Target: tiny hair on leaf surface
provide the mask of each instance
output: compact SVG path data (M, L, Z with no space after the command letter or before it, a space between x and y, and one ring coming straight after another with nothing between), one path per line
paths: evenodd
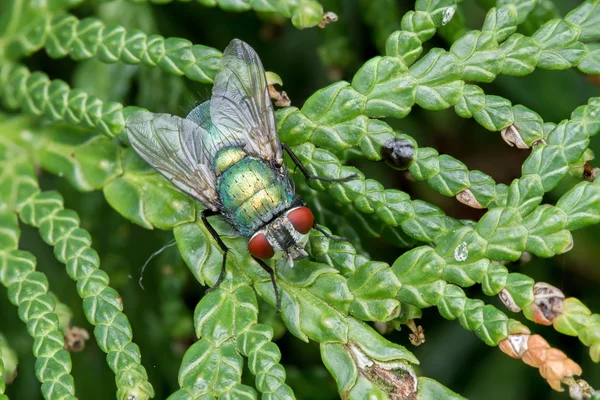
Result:
M483 0L347 1L337 0L284 0L104 1L91 4L78 0L31 2L7 0L0 17L0 284L0 400L11 399L352 399L447 399L478 398L600 398L600 274L595 266L600 255L600 166L594 155L600 151L600 0Z

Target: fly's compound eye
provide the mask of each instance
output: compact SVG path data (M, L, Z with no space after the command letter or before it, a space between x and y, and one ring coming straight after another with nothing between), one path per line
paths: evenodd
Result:
M268 259L274 256L274 251L271 245L268 241L266 237L263 233L258 233L250 239L248 245L248 249L251 255L260 259Z
M302 234L308 234L312 228L314 224L314 218L312 212L306 207L299 207L288 212L287 217L297 231Z

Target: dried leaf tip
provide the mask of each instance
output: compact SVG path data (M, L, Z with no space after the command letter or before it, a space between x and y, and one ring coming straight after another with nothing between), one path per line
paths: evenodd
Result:
M501 135L504 141L511 147L515 146L520 149L528 149L529 147L523 140L521 135L517 127L513 123L507 127L501 130Z
M415 346L419 346L425 342L425 338L424 331L423 327L419 325L417 326L414 321L415 320L408 320L407 325L412 332L413 333L409 334L409 339L411 343Z
M588 163L590 162L586 162L584 165L583 176L584 179L591 182L594 182L596 178L600 175L600 168L594 168Z
M279 75L270 71L266 72L266 76L269 94L270 98L274 101L275 105L279 107L288 107L292 102L285 91L278 91L274 86L275 84L282 86L283 82Z
M530 315L536 323L544 325L551 325L555 318L563 314L564 308L565 294L557 288L549 284L542 282L537 282L534 287L534 301L526 307L526 314Z
M540 370L541 375L555 391L563 391L562 384L567 384L571 390L572 384L580 385L571 377L581 375L582 371L579 365L567 357L566 354L559 350L551 347L544 338L539 335L521 334L510 335L499 343L500 349L506 354L514 358L521 359L525 363Z
M70 326L65 329L64 335L65 341L64 349L71 352L80 352L85 348L85 344L87 340L89 340L90 336L87 330L76 326L70 327Z
M482 206L477 200L473 194L469 189L464 189L456 195L456 199L460 202L466 205L476 209L480 209L484 208Z
M321 22L317 25L319 28L323 29L329 24L337 21L338 19L338 15L330 11L323 13L323 18Z
M374 360L366 354L357 346L353 344L348 344L347 351L355 361L361 375L373 383L381 389L386 391L391 399L414 399L418 388L418 383L417 378L412 369L402 362L387 362Z

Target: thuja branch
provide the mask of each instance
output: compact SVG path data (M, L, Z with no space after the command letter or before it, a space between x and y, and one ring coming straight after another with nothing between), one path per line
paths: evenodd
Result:
M84 311L87 319L95 327L94 332L98 345L107 355L107 363L116 375L117 389L117 397L121 399L133 398L142 399L153 397L154 391L150 383L145 369L141 364L140 348L132 342L132 330L129 322L123 311L123 304L117 292L108 285L110 277L99 268L100 263L98 255L91 247L91 238L88 232L79 227L79 218L75 212L64 209L62 198L57 192L41 192L29 198L24 204L19 214L25 223L39 228L43 240L55 248L55 254L58 260L66 265L68 274L77 284L78 294L82 298Z
M50 57L57 58L68 56L78 61L93 58L106 63L122 62L128 64L140 64L152 67L158 67L170 73L178 75L183 75L192 80L207 83L211 83L220 63L221 53L215 49L207 46L194 45L186 39L174 38L167 39L158 35L148 35L141 31L135 30L130 32L122 26L106 26L102 21L92 18L81 20L70 14L61 14L51 18L42 26L32 26L31 31L22 34L26 37L37 34L35 41L44 48ZM27 47L21 51L25 55L33 51ZM13 47L17 46L22 41L17 41Z
M402 205L399 209L393 210L388 208L389 211L385 212L378 203L382 202L371 195L364 197L349 196L344 193L340 198L339 194L336 198L340 201L347 203L350 198L355 199L352 201L360 207L363 212L371 213L376 212L379 217L383 216L386 223L391 223L392 226L402 225L406 232L410 235L420 240L427 241L433 240L439 233L448 230L443 225L453 226L457 222L452 222L441 213L434 208L421 202L413 202L417 207L414 211L416 217L422 212L425 219L419 223L419 218L412 222L405 219L411 215L405 213L410 210L404 207L404 217L401 213L402 218L394 218L394 212L402 211ZM317 171L324 176L333 176L338 174L341 170L334 165L337 163L331 161L332 159L328 159L327 153L318 153L318 149L304 149L300 153L304 155L307 159L307 163L309 164L316 159L325 167L323 171ZM407 197L400 192L393 191L388 194L396 198L395 203L399 200L409 205L413 203L406 203ZM22 103L29 104L27 95L29 92L26 85L24 90L22 90L23 96L19 99ZM48 103L48 101L40 103L40 107L31 109L38 113L44 110ZM370 186L369 191L373 193L377 192L382 193L383 188L377 190L376 186ZM378 202L374 206L364 201L368 199ZM51 84L48 80L41 79L47 87ZM309 155L312 151L317 151L317 157L314 157L314 154ZM117 117L123 118L122 114L116 113ZM335 168L338 173L334 172L331 168ZM433 224L426 222L430 219ZM356 184L353 190L357 189ZM115 125L119 128L122 126ZM417 223L416 227L413 222ZM327 166L328 162L331 165ZM24 69L18 68L22 71ZM49 115L56 115L51 113ZM398 221L402 221L400 224Z
M384 264L361 261L362 271L355 280L356 293L352 295L350 285L335 269L316 263L290 271L283 270L279 277L280 287L284 292L284 314L289 329L295 334L306 340L310 338L321 341L333 339L345 340L344 316L349 313L383 320L396 317L399 309L399 302L393 298L372 297L376 286L369 284L363 289L362 280L377 279L397 288L397 281L389 277L389 268ZM196 317L197 334L203 338L197 346L190 350L189 360L198 360L197 356L207 351L218 351L230 341L212 337L222 331L203 330L199 326L211 327L213 323L207 323L207 317L214 314L220 324L225 324L227 314L220 312L216 314L203 308L209 305L216 304L221 312L227 304L233 304L245 313L255 308L246 300L235 300L238 289L247 291L249 281L259 288L259 293L273 304L273 288L267 274L248 257L244 240L231 232L231 228L223 222L219 226L219 232L233 252L228 264L229 270L226 281L214 296L207 297ZM180 212L175 211L171 227L177 221L175 233L182 255L200 282L214 283L220 264L221 255L201 223L182 220ZM144 197L154 190L160 191L167 204L179 203L178 211L192 201L179 193L164 186L165 181L141 163L129 150L124 155L122 175L113 176L105 182L105 193L121 193L118 199L139 197L138 186L143 187ZM102 161L110 165L112 161L104 159L112 152L83 152L76 147L88 146L89 140L84 140L80 146L72 144L73 165L85 179L94 175L92 171ZM166 227L170 217L161 203L153 202L143 202L143 214L137 214L135 209L126 208L124 215L143 216L143 222ZM23 218L28 220L39 214L38 208L49 210L50 216L65 212L55 208L59 202L55 195L31 193L31 205L36 207L23 208ZM182 371L182 391L196 390L188 382L196 382L195 377L208 377L200 371L215 371L211 368L190 371L185 362ZM316 256L342 268L349 266L348 249L337 243L330 247L342 246L338 256L320 254ZM206 387L212 393L228 393L232 390L240 391L244 387L227 385ZM286 388L283 384L275 387L267 386L260 390L277 392ZM329 247L321 237L312 247L317 248ZM302 322L295 318L297 309L303 317ZM129 180L135 180L136 186L123 184ZM86 161L76 164L75 160L83 161L82 154L88 155ZM46 140L46 147L51 151L53 145ZM237 329L243 327L236 322L233 326ZM340 329L331 330L331 323ZM90 141L99 147L100 141ZM263 372L257 369L258 376L262 377ZM230 281L235 284L228 289ZM211 299L221 299L215 303Z
M17 375L17 366L18 362L16 353L10 346L5 336L0 332L0 400L9 400L8 396L5 394L6 384L10 384Z
M293 137L296 145L309 140L320 146L334 146L329 149L338 151L357 146L367 158L378 158L378 152L372 150L372 144L363 140L372 132L385 133L387 127L363 117L405 117L415 103L429 110L439 110L454 106L460 116L473 117L488 130L500 131L512 125L519 126L520 140L517 144L528 147L543 138L542 121L536 113L522 106L512 106L509 101L497 96L485 96L479 87L472 85L465 85L464 81L490 82L499 74L522 75L532 72L535 66L553 68L555 64L540 62L544 53L550 55L568 48L572 43L586 47L577 40L588 41L600 35L592 25L600 13L600 7L585 3L570 14L570 22L562 21L571 28L575 39L564 38L566 43L551 41L541 45L534 40L542 41L543 36L548 42L550 26L541 28L538 35L530 39L514 33L518 23L524 20L536 1L523 2L516 5L509 4L489 12L482 32L472 31L456 42L450 52L435 48L417 61L422 52L422 41L432 36L437 25L432 15L445 9L441 4L431 15L424 12L422 24L403 24L403 30L391 34L386 44L387 56L374 58L366 62L354 78L351 85L341 82L322 89L309 98L301 110L290 108L279 111L280 131L283 137ZM578 53L580 63L589 56L594 66L595 51ZM380 134L375 147L380 147L384 137Z
M18 307L19 317L27 326L28 333L33 337L34 341L33 351L36 358L36 376L42 384L41 388L44 398L49 400L57 398L75 400L75 392L74 381L70 373L72 367L70 355L64 348L64 338L58 327L59 320L54 312L55 304L53 299L48 292L48 281L44 274L35 270L36 264L35 258L28 252L18 250L18 240L20 233L15 213L9 212L1 212L0 217L3 227L0 254L0 281L8 290L9 301Z
M108 286L109 280L108 275L99 268L99 256L91 247L91 238L88 232L79 227L79 217L74 211L64 209L61 195L54 192L40 192L34 173L33 165L26 159L7 156L1 161L6 175L3 179L12 189L12 193L4 193L5 200L12 199L12 208L18 211L22 221L39 229L43 240L54 247L57 259L66 265L69 276L77 282L78 293L82 299L86 318L95 328L94 332L99 346L107 355L107 362L116 375L116 379L119 399L147 399L155 394L148 380L147 374L140 361L141 357L139 349L132 341L132 331L128 319L123 313L123 304L117 292ZM11 276L10 270L12 266L5 259L5 276ZM49 295L51 300L54 306L54 299Z
M251 9L257 12L277 14L285 18L291 19L293 25L300 29L309 28L317 25L323 23L323 8L320 3L314 0L244 0L240 1L224 0L194 0L198 4L209 7L217 6L226 11L241 12L246 11ZM149 1L162 4L175 0L149 0ZM134 2L140 0L130 0ZM181 1L189 1L187 0L178 0Z

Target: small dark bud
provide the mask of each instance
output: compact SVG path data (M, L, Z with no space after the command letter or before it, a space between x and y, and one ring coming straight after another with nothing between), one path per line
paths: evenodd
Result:
M382 156L384 161L393 168L403 170L411 166L414 160L414 146L410 140L396 138L398 139L390 139L382 148Z

